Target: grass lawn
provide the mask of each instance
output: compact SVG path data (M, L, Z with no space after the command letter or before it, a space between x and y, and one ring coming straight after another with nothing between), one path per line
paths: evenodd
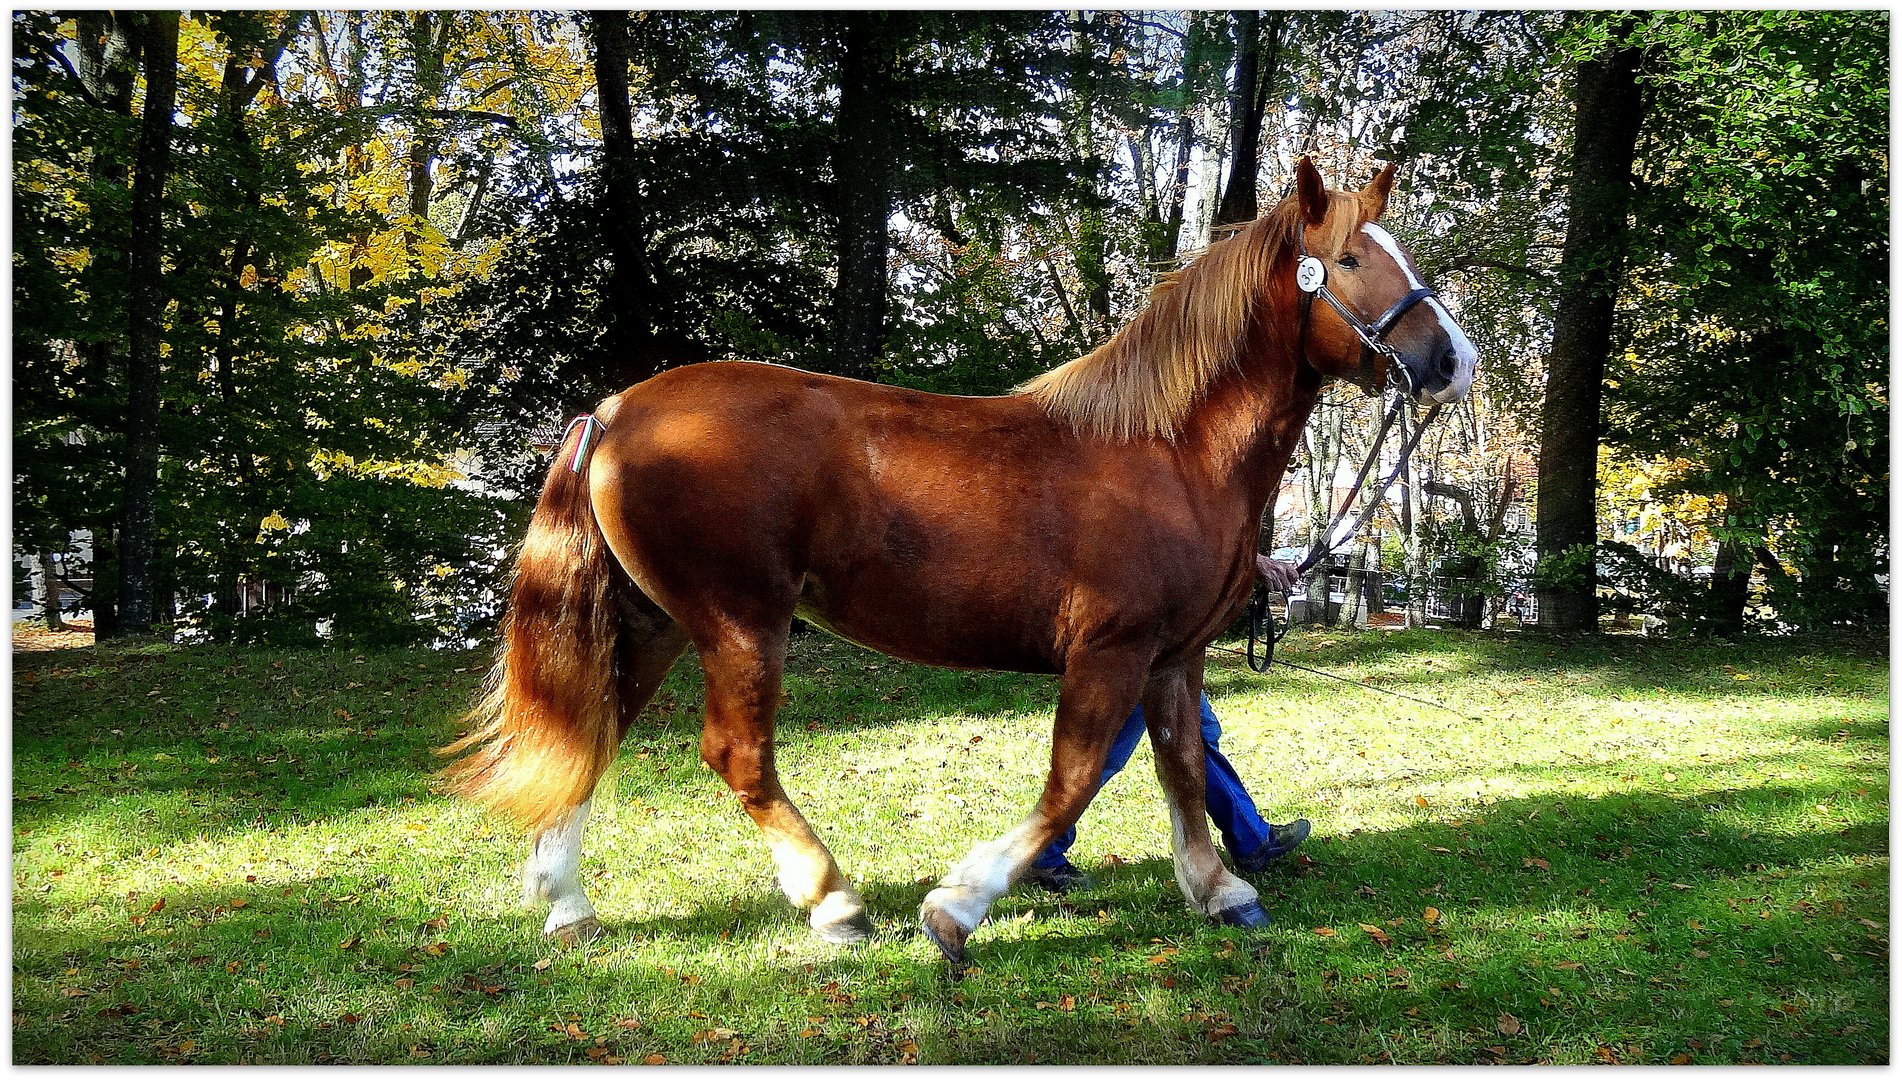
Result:
M970 943L975 970L958 981L914 926L917 902L955 858L1019 820L1041 786L1055 686L1049 679L916 669L813 634L797 638L779 725L786 785L870 901L882 934L857 949L821 945L773 888L770 855L721 782L698 762L699 669L684 660L598 798L582 870L612 937L580 951L545 943L515 881L524 844L505 824L432 793L428 776L487 665L484 654L99 647L13 656L13 1053L16 1063L714 1063L1494 1063L1886 1063L1889 1040L1888 692L1885 644L1593 642L1417 631L1291 636L1284 657L1447 703L1451 713L1284 668L1258 679L1233 656L1214 652L1208 682L1230 755L1273 820L1308 815L1316 829L1302 856L1255 879L1276 925L1256 934L1213 926L1189 911L1172 878L1165 817L1147 748L1089 809L1073 857L1099 884L1063 900L1026 888L1003 897Z

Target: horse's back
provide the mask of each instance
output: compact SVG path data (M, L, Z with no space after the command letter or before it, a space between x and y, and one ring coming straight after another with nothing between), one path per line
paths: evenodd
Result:
M797 611L843 636L908 659L949 665L1049 670L1064 581L1056 569L1074 556L1064 519L1078 503L1074 439L1022 397L972 398L931 394L761 364L717 363L674 369L638 385L604 405L610 428L591 466L597 515L613 548L641 588L695 632L695 623L773 623Z

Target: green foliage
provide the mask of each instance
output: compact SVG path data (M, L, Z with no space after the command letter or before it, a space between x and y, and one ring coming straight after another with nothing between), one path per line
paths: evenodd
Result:
M1594 573L1595 551L1592 545L1575 545L1559 552L1540 558L1534 567L1531 579L1533 587L1538 590L1567 590L1575 588L1592 579Z
M1484 533L1468 530L1458 521L1431 521L1422 528L1421 544L1429 565L1438 567L1437 573L1462 579L1462 591L1468 594L1497 597L1523 585L1518 576L1530 544L1527 536L1510 532L1489 538Z
M1659 12L1643 27L1648 112L1630 290L1635 299L1607 375L1608 436L1641 453L1695 456L1700 468L1689 489L1727 499L1726 517L1712 529L1717 538L1751 547L1767 541L1798 575L1774 577L1776 617L1788 627L1877 626L1886 623L1887 601L1876 580L1887 573L1888 413L1888 17L1882 12Z
M178 615L212 634L308 639L323 621L344 637L396 641L442 633L457 620L415 591L445 562L471 578L495 573L470 554L500 544L502 516L468 491L442 486L451 476L453 362L414 354L403 340L413 313L456 273L432 224L388 213L361 158L389 145L364 115L310 108L282 79L246 102L234 92L300 24L268 12L231 12L185 21L174 167L166 193L165 289L171 302L165 331L159 577L182 603ZM89 103L45 54L70 42L72 26L22 17L15 25L34 40L15 53L23 113L18 142L15 331L23 361L16 485L28 537L57 550L74 530L102 531L116 519L124 297L114 277L124 249L122 162L133 138L131 119ZM241 580L293 589L296 604L249 623L233 617Z
M1613 541L1600 541L1595 552L1601 611L1613 613L1637 613L1657 615L1666 620L1665 625L1674 632L1700 632L1708 615L1709 601L1707 591L1690 580L1659 566L1649 557L1631 545Z

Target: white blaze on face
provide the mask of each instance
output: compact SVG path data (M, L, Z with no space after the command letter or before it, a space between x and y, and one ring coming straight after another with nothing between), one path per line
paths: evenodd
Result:
M1449 339L1456 362L1456 370L1448 385L1430 396L1437 401L1448 403L1462 399L1471 388L1477 357L1476 349L1439 298L1435 295L1422 302L1434 312ZM1382 227L1371 222L1363 225L1361 230L1393 260L1405 277L1409 290L1426 287L1410 259L1391 235Z

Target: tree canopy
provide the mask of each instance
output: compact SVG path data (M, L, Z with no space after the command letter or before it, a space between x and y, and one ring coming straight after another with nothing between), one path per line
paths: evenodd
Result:
M1614 33L1633 53L1641 110L1604 361L1600 470L1584 470L1599 539L1721 567L1702 625L1735 630L1754 565L1782 627L1868 626L1885 618L1887 564L1887 15L1870 11L1593 13L1400 11L617 12L613 11L14 12L14 492L16 551L61 552L103 634L155 620L226 638L461 639L494 618L497 582L538 480L537 434L654 370L698 360L763 360L954 393L997 393L1095 346L1137 310L1151 281L1281 195L1297 156L1312 154L1337 186L1357 186L1389 159L1403 170L1389 218L1483 351L1481 384L1433 436L1369 544L1399 543L1419 573L1459 551L1486 564L1495 584L1531 572L1504 523L1534 496L1555 319L1578 280L1560 264L1575 193L1573 87ZM1312 494L1366 441L1370 404L1340 393L1318 412L1299 471Z

